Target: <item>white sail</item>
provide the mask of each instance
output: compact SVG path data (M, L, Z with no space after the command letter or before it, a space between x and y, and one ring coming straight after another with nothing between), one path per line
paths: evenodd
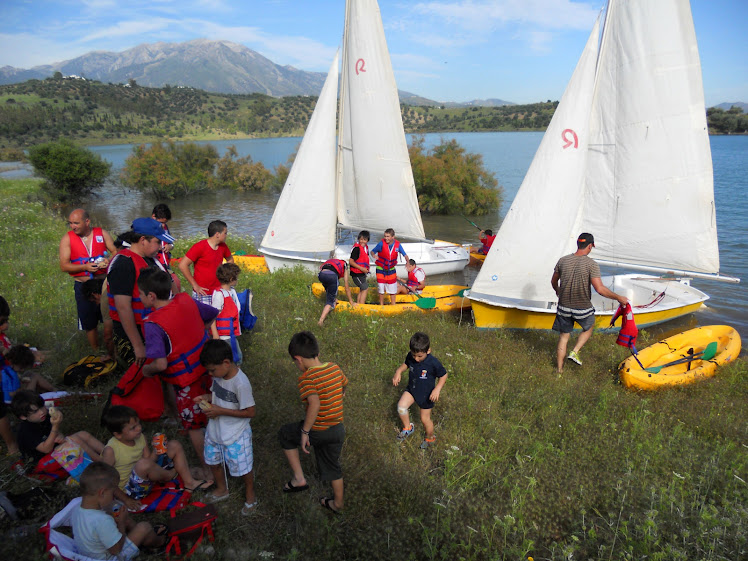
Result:
M337 90L338 82L338 54L336 53L317 103L261 245L262 250L286 251L301 254L330 255L335 245L336 207L335 172Z
M344 34L338 165L338 221L348 228L381 231L387 228L394 228L398 236L424 238L424 234L401 116L398 94L378 5L376 0L357 0L347 2L346 29Z
M589 159L587 169L584 217L580 231L593 232L597 243L593 258L675 270L716 273L719 269L712 168L699 57L689 2L685 0L641 0L611 1L599 57L597 84L592 116Z
M494 243L471 290L471 298L479 299L494 296L528 302L553 302L557 298L549 283L553 267L559 257L574 251L584 187L583 183L587 153L589 118L595 80L595 72L598 50L600 18L598 17L583 52L521 186L501 226Z

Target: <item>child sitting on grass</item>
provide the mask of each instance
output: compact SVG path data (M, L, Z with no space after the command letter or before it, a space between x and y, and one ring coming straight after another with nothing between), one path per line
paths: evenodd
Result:
M207 502L217 502L229 498L228 483L221 466L225 463L233 477L242 477L245 485L245 501L240 513L246 516L253 512L257 504L254 487L252 432L250 421L255 415L255 403L250 382L247 377L233 360L231 346L224 340L210 340L205 343L200 355L201 363L212 378L211 394L196 397L195 401L203 408L209 420L206 433L204 450L205 462L209 465L216 483L216 489L206 497Z
M235 339L241 335L239 320L239 314L241 308L235 288L241 269L235 263L227 263L218 267L216 275L221 287L213 292L211 305L219 311L215 323L210 326L213 339L223 339L231 344L232 332ZM242 353L237 341L235 363L240 364L242 360ZM232 351L235 349L232 344Z
M56 461L49 455L66 441L66 437L60 430L63 419L62 412L55 408L51 415L40 395L32 391L26 390L18 390L11 401L11 409L20 421L17 438L20 451L25 458L30 458L35 464L34 472L42 472L49 471L44 467L51 461ZM101 461L101 454L105 445L87 431L79 431L67 437L71 441L79 446L92 461Z
M402 373L409 370L409 379L407 389L402 395L397 405L397 409L403 428L398 435L398 439L402 441L414 432L414 426L409 417L409 407L415 402L420 409L420 418L425 430L425 438L421 445L422 450L435 442L434 425L431 419L431 410L438 399L441 391L447 379L447 373L440 361L431 355L429 335L417 331L410 339L410 351L407 355L405 361L396 371L392 381L395 387L400 383Z
M213 484L212 480L196 480L192 475L183 447L178 441L169 440L163 453L157 453L149 448L142 432L142 425L135 410L125 406L111 406L103 415L102 422L113 435L104 448L102 455L102 460L116 469L119 474L119 486L132 500L137 501L148 495L156 482L169 482L179 474L188 492L208 488Z
M4 297L0 296L0 355L6 355L13 345L13 343L7 335L8 330L10 325L9 321L10 309L9 305ZM37 366L44 362L45 356L43 352L33 347L30 348L34 355L34 365Z
M93 559L127 561L139 555L139 547L156 548L165 546L169 538L165 525L161 524L157 525L158 531L148 522L136 523L129 518L127 510L113 500L118 489L119 475L116 469L104 462L94 462L83 471L80 483L82 499L79 508L72 513L72 522L73 538L79 553Z
M56 391L53 385L38 373L25 374L26 371L33 367L35 360L34 354L32 350L24 345L14 345L7 353L4 358L6 363L2 368L2 387L5 403L10 403L15 393L20 389L35 391L40 393Z

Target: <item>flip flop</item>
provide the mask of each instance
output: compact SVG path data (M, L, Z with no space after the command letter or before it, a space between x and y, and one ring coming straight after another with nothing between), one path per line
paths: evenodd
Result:
M289 480L282 489L284 493L295 493L304 491L309 489L309 485L305 484L300 486L295 486L292 484L292 480Z
M329 504L334 502L334 498L322 497L320 497L319 501L321 506L337 515L341 514L341 512L333 507Z
M230 498L230 494L222 495L219 496L212 493L208 493L204 498L204 502L208 504L214 504L226 500Z
M214 483L203 479L198 481L198 485L192 488L186 488L185 486L185 491L192 493L196 491L210 489Z

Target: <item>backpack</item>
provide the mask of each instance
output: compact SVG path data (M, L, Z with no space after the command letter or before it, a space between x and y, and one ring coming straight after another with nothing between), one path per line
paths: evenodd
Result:
M171 511L171 518L168 523L170 539L165 550L166 560L179 559L185 559L191 556L199 546L206 535L211 543L215 540L213 526L217 516L217 511L215 505L206 505L202 503L196 502L191 505L199 508L189 512L176 514L174 510Z
M253 294L250 288L243 291L237 294L239 303L240 304L239 319L240 326L243 330L248 331L252 329L257 321L257 317L252 312L252 304Z
M62 373L63 383L67 385L79 387L87 387L95 380L100 377L110 373L116 368L116 361L113 360L106 362L94 355L89 355L67 366Z
M160 377L147 377L143 376L141 367L134 363L125 373L117 384L111 391L108 403L104 406L104 412L112 405L122 405L127 406L135 410L142 421L154 421L159 419L164 411L164 398Z

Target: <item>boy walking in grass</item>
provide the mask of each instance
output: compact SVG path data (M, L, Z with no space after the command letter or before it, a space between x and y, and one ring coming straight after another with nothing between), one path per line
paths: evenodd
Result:
M344 487L340 460L345 434L343 422L343 398L348 380L336 364L328 362L321 362L319 358L319 345L314 335L309 330L294 334L289 344L288 352L300 372L297 382L301 397L306 409L305 420L284 425L279 432L280 442L293 473L292 477L283 487L283 493L295 493L310 489L301 465L298 446L308 455L310 444L314 449L317 466L322 480L331 481L333 497L319 497L320 506L338 514L343 508Z
M409 376L407 389L402 395L397 405L397 411L403 426L398 436L398 440L402 441L414 432L414 424L410 421L409 408L415 402L420 409L420 416L425 432L425 437L420 448L425 449L435 442L434 425L431 416L431 411L439 397L448 377L446 370L438 359L431 355L429 335L417 331L410 339L410 351L407 355L405 361L396 371L392 381L394 386L398 386L401 380L402 373L408 370Z
M250 382L234 361L231 347L228 342L220 339L214 339L206 342L200 355L200 361L212 379L211 393L196 397L195 401L203 409L209 420L205 440L204 450L205 462L210 468L216 483L216 489L206 497L207 501L214 503L229 498L228 482L224 470L228 467L230 474L235 477L242 477L245 485L245 501L240 513L245 516L253 513L257 505L254 488L252 431L250 421L255 415L255 403Z

